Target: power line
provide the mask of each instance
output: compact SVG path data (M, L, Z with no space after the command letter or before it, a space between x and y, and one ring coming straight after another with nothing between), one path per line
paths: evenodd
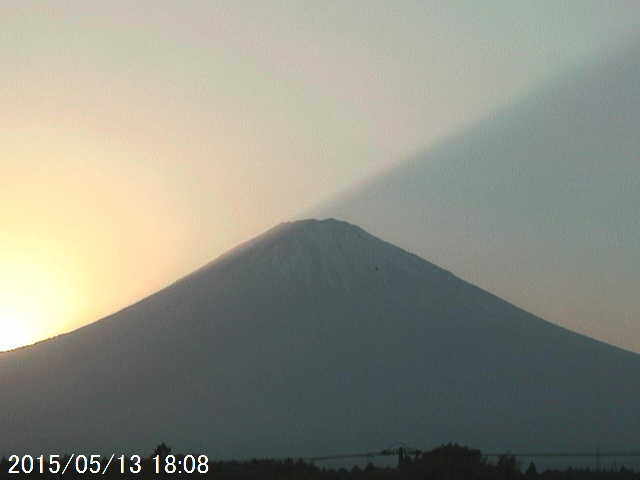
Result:
M514 453L510 452L504 453L483 453L484 456L493 457L498 457L506 455L511 455L517 457L597 457L632 457L636 456L640 457L640 451L606 452L545 452L523 453Z
M603 452L599 451L593 452L535 452L506 452L498 453L494 452L486 453L481 453L482 456L489 457L500 457L509 455L516 457L545 458L571 458L586 457L591 458L610 457L640 457L640 451L607 451ZM389 448L376 452L355 453L324 455L317 456L299 457L298 459L309 462L358 458L382 456L416 455L430 451L426 449L417 449L404 446Z

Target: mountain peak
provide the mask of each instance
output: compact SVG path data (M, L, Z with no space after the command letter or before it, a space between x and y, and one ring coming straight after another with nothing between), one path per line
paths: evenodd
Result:
M373 451L398 439L421 447L455 441L493 450L581 450L591 446L588 439L596 438L609 449L631 449L637 443L640 357L556 327L493 296L414 255L381 240L348 223L331 219L283 223L145 300L78 331L21 350L0 355L0 423L3 427L0 451L22 452L49 451L141 452L162 437L185 450L202 451L219 458L284 457L331 451ZM599 421L598 411L614 412Z
M330 218L320 219L313 218L282 222L273 229L282 228L294 228L298 227L311 228L330 228L334 229L341 228L361 229L354 225L344 221L329 217Z
M358 284L366 283L371 290L390 292L390 276L405 274L412 275L451 275L442 269L414 255L388 243L347 222L331 218L323 220L310 219L282 223L231 252L231 259L247 266L239 268L256 272L265 272L278 278L282 285L289 286L301 281L306 285L316 282L323 282L341 295L346 295ZM213 261L208 268L215 268L221 261Z
M353 236L355 235L364 240L367 236L374 240L375 238L357 226L344 221L333 218L320 219L305 219L281 223L266 232L257 238L272 236L306 236L317 240L344 237L349 235Z

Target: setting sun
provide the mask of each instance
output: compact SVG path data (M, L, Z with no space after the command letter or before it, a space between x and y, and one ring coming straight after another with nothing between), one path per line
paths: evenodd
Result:
M54 255L33 247L13 246L13 248L5 248L0 255L0 352L33 343L45 337L54 335L59 332L60 325L66 323L74 309L74 305L69 279Z
M0 328L3 332L0 336L0 352L19 347L33 342L33 332L32 334L30 315L18 306L10 305L2 305L0 308Z

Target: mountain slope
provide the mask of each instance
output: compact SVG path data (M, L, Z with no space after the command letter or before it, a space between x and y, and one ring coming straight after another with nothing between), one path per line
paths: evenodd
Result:
M582 449L637 449L640 420L640 356L612 347L547 323L459 279L448 272L342 221L306 221L280 225L154 295L81 330L0 356L0 454L28 452L137 452L145 455L162 440L181 450L205 452L215 458L301 455L381 449L396 440L425 447L452 440L487 449L537 450Z

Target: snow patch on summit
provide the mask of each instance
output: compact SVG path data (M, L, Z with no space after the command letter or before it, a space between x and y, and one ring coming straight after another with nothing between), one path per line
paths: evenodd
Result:
M269 247L262 252L261 260L268 262L268 267L286 284L293 278L303 281L309 285L321 279L339 295L344 296L353 293L354 289L362 289L365 284L369 290L385 294L392 294L392 286L389 273L407 274L411 277L424 277L425 265L433 280L439 276L452 274L414 255L374 237L363 230L346 222L330 219L326 220L308 220L281 224L269 232L274 238Z

